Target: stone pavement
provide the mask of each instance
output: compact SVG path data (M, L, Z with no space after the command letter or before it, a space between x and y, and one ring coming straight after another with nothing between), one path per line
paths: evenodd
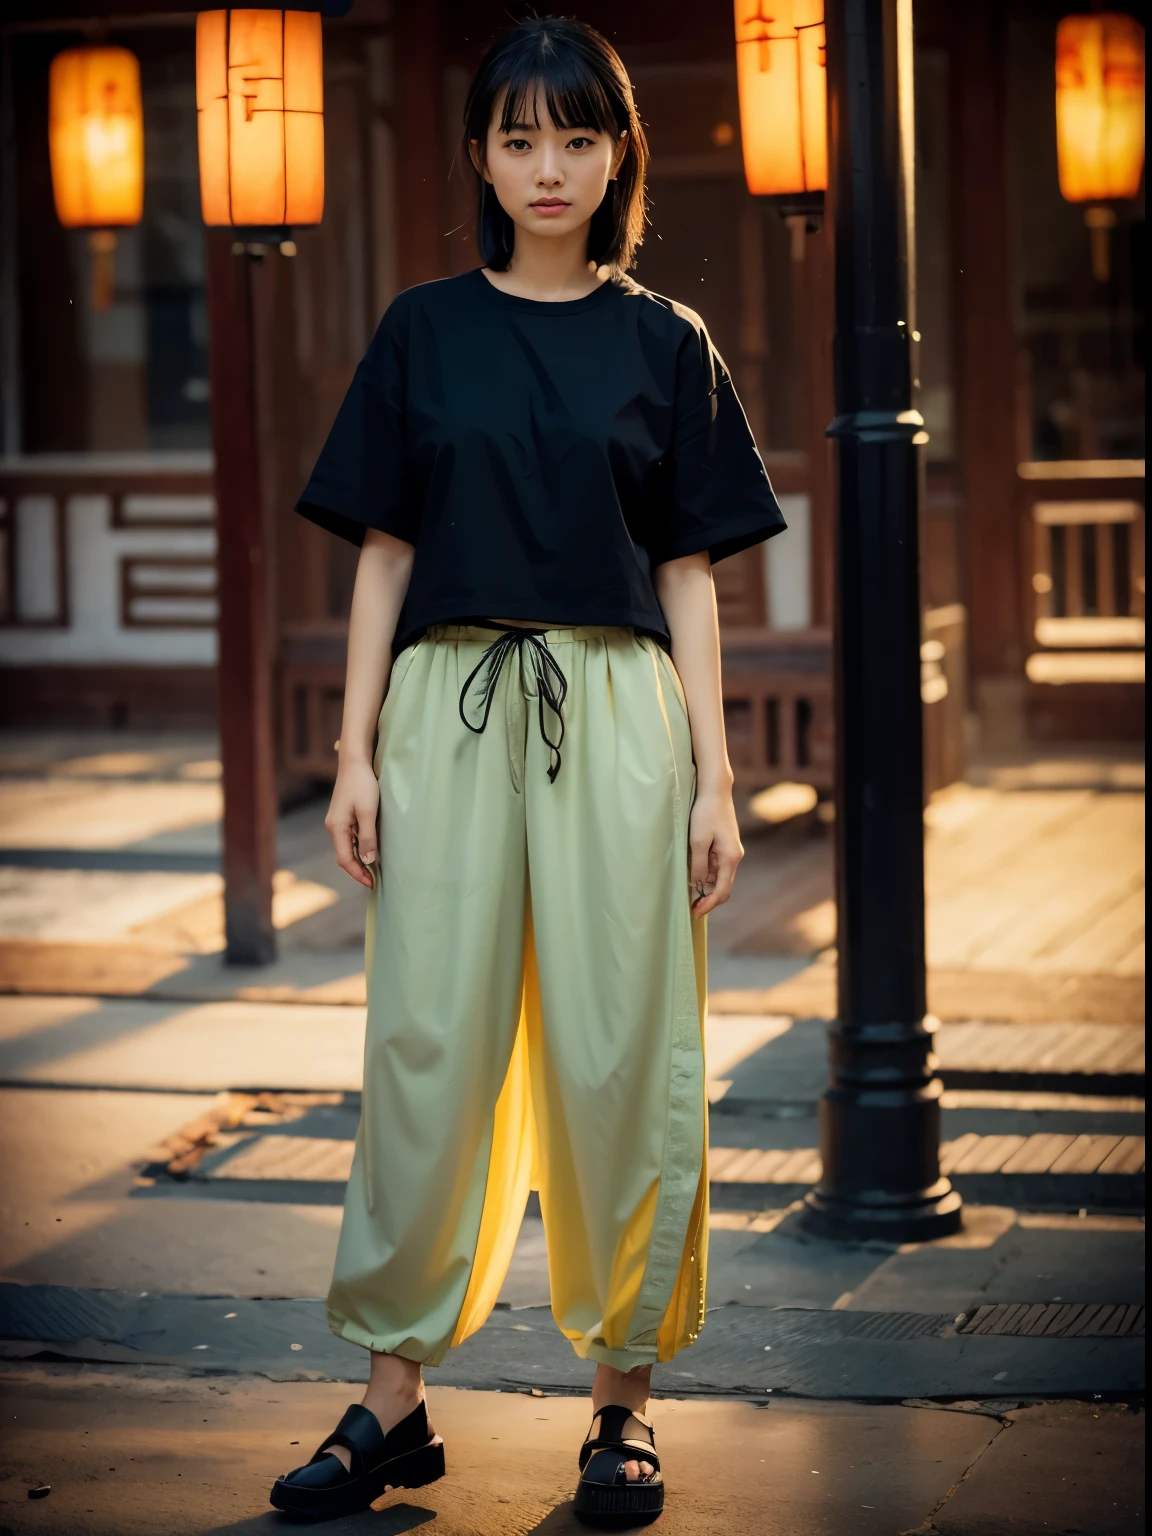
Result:
M813 1111L823 1051L822 1031L783 1018L721 1015L709 1018L712 1204L709 1325L696 1349L669 1368L671 1386L681 1391L789 1393L819 1399L1130 1393L1142 1389L1143 1062L1136 1031L1122 1025L1117 1042L1103 1026L1067 1026L1086 1037L1070 1091L1028 1090L1026 1065L992 1047L983 1062L969 1025L941 1045L946 1080L1010 1085L948 1088L944 1108L944 1156L969 1204L964 1232L935 1244L842 1246L812 1238L799 1227L796 1204L820 1171ZM0 1297L0 1353L262 1372L275 1379L357 1378L364 1357L327 1335L322 1309L357 1120L363 1010L349 1007L237 1002L186 1006L149 1000L10 998L0 1052L0 1148L9 1177L0 1226L6 1258ZM532 1201L496 1314L437 1375L465 1386L504 1385L577 1390L587 1375L550 1326L543 1226ZM1031 1052L1042 1081L1051 1084L1054 1067L1040 1048ZM235 1297L231 1308L202 1298ZM1076 1035L1062 1047L1075 1061Z
M953 913L934 977L939 1010L945 1165L966 1199L965 1231L935 1244L842 1246L810 1238L798 1224L798 1202L820 1172L815 1107L821 1091L835 962L819 913L828 841L815 822L751 837L737 899L712 921L708 1034L711 1187L709 1320L699 1343L656 1377L673 1494L663 1529L722 1532L1125 1533L1138 1527L1133 1460L1143 1386L1143 1053L1132 901L1139 805L1137 764L1098 761L992 766L930 811L929 885ZM77 740L0 745L0 989L0 1245L0 1386L10 1397L0 1531L205 1532L273 1530L263 1506L269 1477L323 1432L364 1371L364 1356L328 1334L322 1313L358 1110L363 1019L362 897L333 870L315 804L283 818L276 908L283 958L267 971L238 975L221 966L216 769L211 741ZM345 1528L401 1532L430 1521L451 1534L571 1529L572 1448L583 1432L588 1376L550 1324L543 1230L533 1196L499 1304L488 1325L429 1377L454 1448L454 1478ZM1021 936L1007 972L980 904ZM28 1500L25 1485L53 1484L44 1500Z
M670 1398L652 1406L669 1490L666 1513L655 1528L665 1536L1048 1536L1133 1536L1142 1529L1142 1414L1117 1405L1080 1403L1022 1407L770 1402L701 1402ZM350 1399L346 1387L323 1384L282 1387L245 1377L191 1379L150 1370L37 1365L0 1375L7 1475L0 1485L0 1527L20 1536L264 1536L290 1528L265 1505L274 1476L308 1456ZM426 1527L440 1536L560 1536L581 1531L571 1512L576 1450L587 1429L587 1405L570 1397L440 1389L431 1396L433 1423L446 1440L448 1476L427 1489L388 1494L374 1512L323 1526L333 1536L392 1536ZM26 1489L47 1485L51 1493L30 1501Z

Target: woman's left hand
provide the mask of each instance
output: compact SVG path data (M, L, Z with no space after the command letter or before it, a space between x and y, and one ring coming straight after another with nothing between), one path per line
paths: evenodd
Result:
M744 854L731 790L698 791L692 807L689 830L690 858L690 881L694 897L690 906L694 917L702 916L728 900L732 892L737 867Z

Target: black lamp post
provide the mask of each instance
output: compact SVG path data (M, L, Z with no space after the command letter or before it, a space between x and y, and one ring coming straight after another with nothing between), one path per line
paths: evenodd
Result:
M811 1231L838 1238L928 1239L960 1228L960 1198L939 1172L940 1082L935 1078L925 990L922 745L918 557L919 467L915 443L924 423L913 407L913 249L911 0L827 0L827 31L831 196L835 233L836 417L828 431L838 442L835 662L837 759L838 1020L831 1034L830 1080L819 1110L823 1179L807 1198L804 1223Z

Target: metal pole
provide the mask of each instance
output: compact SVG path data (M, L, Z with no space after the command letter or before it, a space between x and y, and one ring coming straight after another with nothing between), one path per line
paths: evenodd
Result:
M253 288L261 256L250 254L231 229L207 233L212 421L217 511L219 617L218 708L224 795L223 864L225 887L226 961L231 964L261 965L275 958L276 944L272 918L272 883L276 865L277 798L272 713L272 683L270 538L261 484L257 390L258 338Z
M927 1239L956 1231L961 1222L960 1197L939 1174L940 1082L933 1075L932 1022L926 1019L918 554L919 473L915 441L924 423L913 407L913 186L911 0L831 0L826 9L830 150L835 228L836 417L828 431L838 442L835 662L837 749L838 1020L831 1033L829 1085L819 1106L823 1178L806 1202L805 1226L835 1238Z

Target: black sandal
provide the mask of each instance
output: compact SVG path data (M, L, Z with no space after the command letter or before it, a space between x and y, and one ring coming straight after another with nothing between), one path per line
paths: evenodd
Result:
M444 1448L428 1423L424 1401L385 1435L373 1413L360 1405L351 1405L308 1463L278 1478L269 1497L274 1508L314 1520L327 1520L365 1510L389 1488L416 1488L438 1480L445 1472ZM347 1470L339 1458L327 1452L336 1445L350 1451L351 1469Z
M630 1409L610 1404L593 1416L592 1427L600 1420L600 1435L586 1440L580 1451L579 1461L581 1476L575 1493L574 1512L582 1523L604 1529L621 1529L650 1523L660 1516L664 1503L664 1487L658 1456L654 1450L654 1428L643 1416ZM626 1461L648 1462L653 1468L653 1473L629 1481L625 1468ZM648 1433L648 1442L623 1439L628 1419L633 1417Z

